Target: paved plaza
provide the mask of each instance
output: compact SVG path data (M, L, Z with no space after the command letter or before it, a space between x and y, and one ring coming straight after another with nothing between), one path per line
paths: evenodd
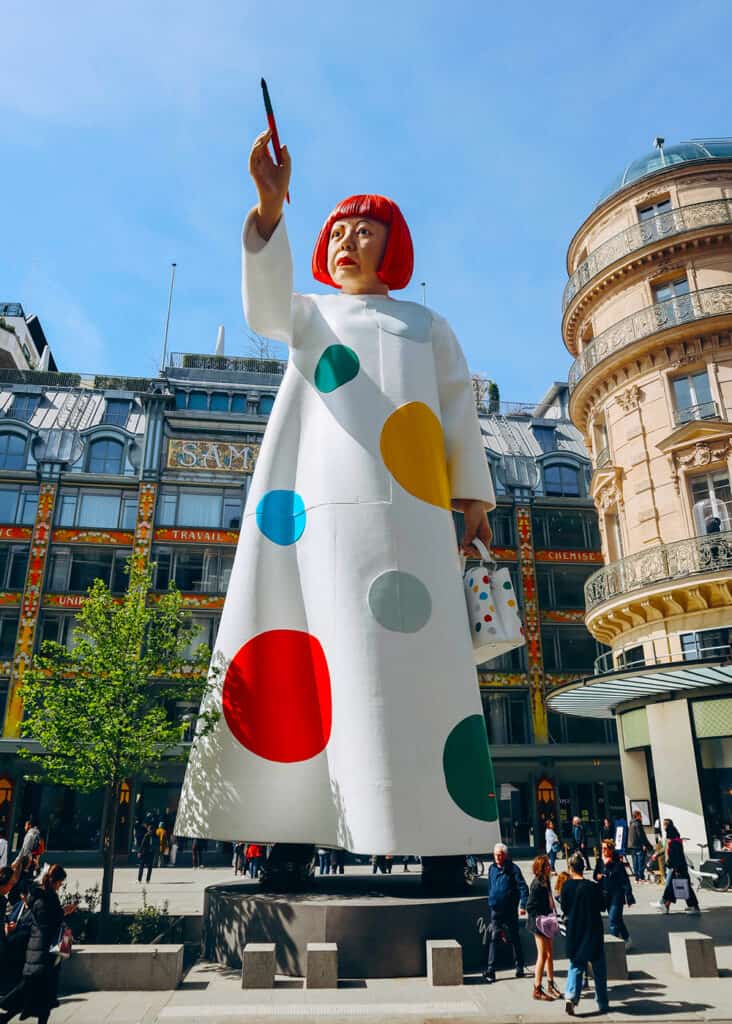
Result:
M304 991L302 979L279 978L273 991L242 992L239 972L208 963L197 963L189 972L176 992L121 992L78 994L66 997L51 1018L53 1024L228 1024L235 1022L326 1021L331 1024L356 1018L366 1024L422 1024L429 1022L537 1022L565 1019L562 1001L538 1003L531 999L532 978L516 980L511 972L499 972L499 983L487 987L478 975L467 975L463 987L432 989L425 979L343 980L337 990ZM636 946L628 956L629 981L610 983L611 1012L608 1021L732 1021L732 894L699 893L703 914L698 918L675 908L669 916L655 913L648 904L661 892L655 885L635 885L636 905L625 913ZM205 885L233 880L231 868L184 868L156 869L146 890L148 903L168 900L171 914L200 913ZM689 980L672 973L668 947L668 931L703 930L715 935L720 978ZM130 911L141 904L142 891L133 868L120 868L115 874L114 902L119 910ZM101 877L98 869L70 869L70 884L83 890ZM577 1011L577 1017L597 1017L592 995L586 992ZM557 960L560 989L566 974L567 961ZM348 867L348 873L371 874L369 865ZM528 876L530 864L521 862L522 871Z

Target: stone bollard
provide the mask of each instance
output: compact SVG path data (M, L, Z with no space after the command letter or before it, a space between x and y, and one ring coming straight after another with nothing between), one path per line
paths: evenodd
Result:
M306 989L338 988L338 947L336 943L318 943L308 942L307 946L306 959L306 974L305 985Z
M427 977L431 986L451 986L463 984L463 953L461 944L450 938L449 940L427 940L426 945Z
M673 972L688 978L707 977L718 977L718 971L713 938L698 932L673 932L668 935Z
M276 947L274 943L246 943L241 957L242 965L241 988L246 989L270 989L274 987L275 964Z
M624 940L619 937L609 935L605 935L604 942L604 948L607 970L607 979L615 981L628 979L627 959Z

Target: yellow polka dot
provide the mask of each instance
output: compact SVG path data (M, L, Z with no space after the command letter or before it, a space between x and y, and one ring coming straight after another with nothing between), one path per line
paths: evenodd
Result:
M477 593L479 588L476 586L475 586L472 589L474 590L472 591Z
M426 502L446 509L450 509L450 496L446 462L444 438L441 425L437 417L428 406L420 402L410 402L395 410L387 419L382 429L380 441L381 454L385 465L399 485L412 495Z
M514 607L517 605L516 604L515 600L509 600L507 603L509 607Z
M495 608L492 604L491 606L490 604L489 609L491 612L495 611Z

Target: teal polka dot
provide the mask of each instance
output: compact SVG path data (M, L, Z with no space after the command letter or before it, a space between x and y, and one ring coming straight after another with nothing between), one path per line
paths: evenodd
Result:
M508 590L512 589L512 585L510 581L505 581L502 586L503 586L503 589L507 589Z
M284 546L294 543L301 537L306 525L306 512L303 500L299 494L290 490L273 490L266 493L259 502L256 509L256 522L262 533L274 543Z
M355 378L359 371L360 365L357 354L347 346L340 344L334 344L325 349L319 360L314 373L315 386L323 393L330 393Z
M447 738L443 752L443 770L447 788L452 799L466 814L483 821L496 821L498 816L494 774L489 751L485 720L480 713L465 718L454 727Z

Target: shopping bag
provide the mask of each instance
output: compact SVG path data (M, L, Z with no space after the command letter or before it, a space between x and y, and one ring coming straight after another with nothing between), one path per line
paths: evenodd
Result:
M688 878L672 878L672 884L673 892L675 899L679 899L688 900L690 895L690 886Z
M49 952L62 959L68 959L71 955L73 943L73 933L70 927L62 923L60 927L56 943L50 947Z
M536 927L539 933L548 938L552 939L556 936L560 929L559 920L556 913L551 913L547 915L537 915L535 919Z
M508 569L498 569L491 560L489 551L479 539L475 538L472 542L481 555L481 563L466 571L463 578L475 663L480 664L495 658L525 644L524 631L518 611L517 601Z

